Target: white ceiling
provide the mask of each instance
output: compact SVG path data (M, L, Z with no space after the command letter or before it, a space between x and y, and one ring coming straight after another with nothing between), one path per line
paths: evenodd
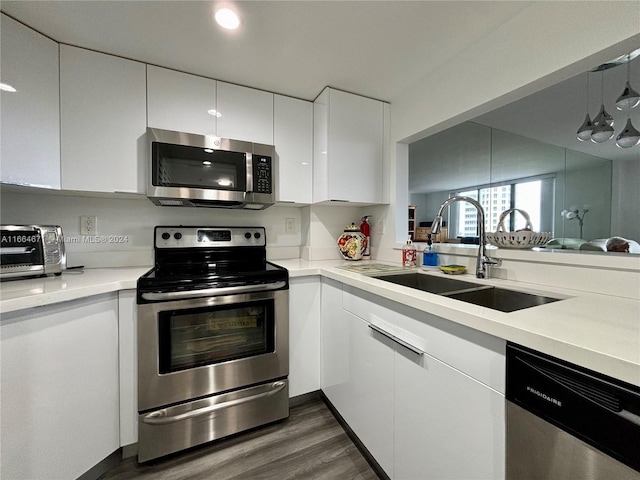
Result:
M402 91L484 37L529 6L533 2L519 1L241 1L234 3L241 16L241 28L234 32L223 30L212 22L213 9L223 2L201 1L20 1L2 0L0 8L3 12L60 42L243 85L313 101L326 85L389 102Z

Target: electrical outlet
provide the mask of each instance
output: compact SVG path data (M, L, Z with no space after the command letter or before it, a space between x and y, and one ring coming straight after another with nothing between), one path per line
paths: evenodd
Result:
M80 216L80 235L97 235L97 216Z
M294 233L296 232L295 219L293 218L285 218L285 229L286 233Z

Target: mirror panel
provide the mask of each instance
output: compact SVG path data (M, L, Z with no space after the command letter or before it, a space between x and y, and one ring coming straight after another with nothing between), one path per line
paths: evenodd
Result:
M616 147L614 138L604 143L580 142L576 139L576 131L584 119L586 107L594 119L603 100L608 112L614 115L616 136L628 118L640 130L640 106L625 112L617 111L613 104L629 74L633 88L640 89L634 82L640 75L640 55L627 65L608 70L587 72L464 123L413 143L409 145L409 197L411 205L416 205L417 222L431 222L440 205L451 195L474 192L476 196L508 196L509 203L484 198L490 220L486 231L495 231L499 216L508 204L529 212L534 231L553 232L554 239L546 248L579 249L584 242L618 236L631 240L631 253L640 253L640 160L640 145L625 149ZM450 207L449 218L462 223L449 226L449 237L465 236L460 212ZM526 222L515 213L504 223L507 230L526 227ZM465 205L458 202L451 207Z
M468 187L490 184L491 175L491 128L477 123L466 122L409 145L409 203L416 206L417 225L432 222L441 204L454 192L464 191ZM449 235L455 237L459 233L456 226L448 225ZM451 206L456 213L460 204L455 204Z

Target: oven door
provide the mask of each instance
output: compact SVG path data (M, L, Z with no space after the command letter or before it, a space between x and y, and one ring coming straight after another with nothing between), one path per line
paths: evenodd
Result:
M279 290L142 304L138 308L138 404L140 412L232 390L288 376L289 359L288 346L288 290Z

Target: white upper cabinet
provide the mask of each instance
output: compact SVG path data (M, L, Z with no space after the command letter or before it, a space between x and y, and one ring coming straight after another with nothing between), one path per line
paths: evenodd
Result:
M145 64L117 57L65 45L60 45L61 156L63 189L84 191L146 193L147 154L146 125L146 85Z
M385 202L385 189L383 183L383 169L388 131L388 119L384 117L389 105L379 101L329 88L325 89L314 103L314 157L313 202L342 201L366 204Z
M274 95L274 128L273 137L277 158L276 201L308 204L312 203L313 145L313 103L279 95Z
M147 65L147 91L148 127L204 135L216 135L217 129L216 104L216 81L207 78L149 65Z
M221 137L270 145L274 144L273 120L274 108L273 110L274 94L263 91L217 81L217 109L219 116L217 120L217 135Z
M1 15L1 82L12 86L16 92L1 91L1 114L2 134L1 151L2 165L0 182L60 189L60 135L59 112L59 56L57 43L4 15Z

